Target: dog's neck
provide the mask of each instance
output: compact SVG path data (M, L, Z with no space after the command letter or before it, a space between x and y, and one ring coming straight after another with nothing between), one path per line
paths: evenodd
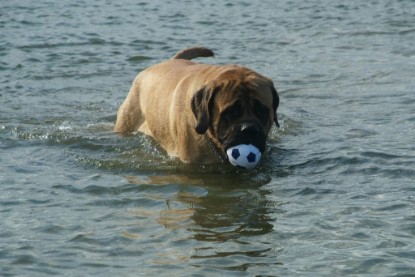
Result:
M206 135L208 139L209 144L212 152L223 162L225 162L229 159L228 158L224 152L217 146L218 142L216 138L213 136L209 134L209 131Z

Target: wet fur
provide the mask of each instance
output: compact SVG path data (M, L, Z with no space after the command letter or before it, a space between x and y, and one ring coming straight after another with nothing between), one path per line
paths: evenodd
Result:
M276 113L279 102L279 97L271 80L247 68L235 65L226 65L220 66L195 63L187 59L199 57L213 56L213 52L207 48L199 47L182 50L176 54L172 59L150 67L141 72L136 78L126 99L119 109L115 126L115 131L119 133L142 132L155 138L169 155L178 157L183 161L195 163L211 163L226 160L226 148L241 143L251 143L255 145L263 152L267 136L273 122L278 125ZM239 109L237 117L233 117L230 111ZM259 116L254 109L263 109L263 115ZM249 126L249 135L247 134L245 126Z

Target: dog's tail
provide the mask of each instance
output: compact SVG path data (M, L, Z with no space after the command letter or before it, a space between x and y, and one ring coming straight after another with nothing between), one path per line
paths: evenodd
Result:
M175 54L172 58L173 59L184 59L189 60L200 57L209 57L214 56L214 52L211 50L207 48L203 47L191 47L193 48L188 48L180 51Z

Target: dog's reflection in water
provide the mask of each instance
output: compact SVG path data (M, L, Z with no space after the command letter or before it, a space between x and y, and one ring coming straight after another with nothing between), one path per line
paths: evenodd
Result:
M250 188L245 184L235 183L237 177L213 178L194 177L184 174L173 174L171 175L144 176L131 176L127 177L129 183L146 186L145 193L154 199L161 200L165 203L164 208L155 210L153 206L148 209L142 208L132 212L143 216L148 215L156 218L157 222L167 228L172 229L182 228L192 232L194 238L198 240L221 241L242 236L260 235L271 232L274 226L271 213L275 212L282 203L272 203L269 198L270 191L259 187ZM219 182L227 183L229 185L221 186Z

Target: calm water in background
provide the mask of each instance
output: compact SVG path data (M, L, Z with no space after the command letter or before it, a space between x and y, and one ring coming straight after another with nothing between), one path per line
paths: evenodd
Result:
M229 1L0 1L0 276L89 276L204 276L225 275L336 276L349 274L379 276L408 276L415 273L415 46L415 2L410 0L394 1ZM198 166L184 165L168 157L149 139L141 135L120 137L112 132L117 110L126 95L135 76L141 69L170 57L178 50L193 45L204 45L216 51L216 58L199 61L211 63L236 63L250 67L273 79L281 97L281 128L272 130L268 151L260 168L249 172L239 172L227 166Z

